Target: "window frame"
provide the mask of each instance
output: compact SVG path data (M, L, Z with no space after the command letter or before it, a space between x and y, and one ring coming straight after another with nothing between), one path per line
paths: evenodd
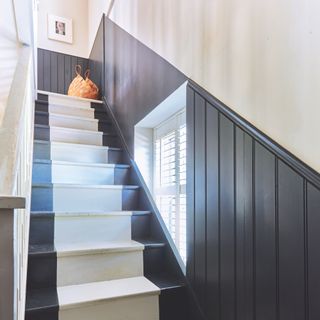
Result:
M181 196L186 197L186 180L184 180L184 184L181 184L180 170L181 152L181 128L186 126L186 110L184 107L183 109L171 116L154 128L153 133L153 195L161 215L165 221L165 219L161 211L160 205L158 201L158 197L163 196L175 196L175 218L174 233L171 231L172 227L167 225L166 220L165 222L168 230L171 235L184 263L186 263L186 221L185 222L184 239L181 239L182 234L181 226L182 216ZM159 186L158 181L162 179L160 171L160 177L157 172L159 166L161 171L161 163L157 165L157 145L157 140L160 140L160 146L163 139L174 132L175 142L174 148L175 164L175 180L174 185L168 186ZM186 149L185 152L185 163L186 161ZM162 157L160 153L160 162ZM184 136L186 140L186 132ZM186 211L184 215L186 219ZM183 243L183 249L181 248ZM186 164L184 164L185 168Z

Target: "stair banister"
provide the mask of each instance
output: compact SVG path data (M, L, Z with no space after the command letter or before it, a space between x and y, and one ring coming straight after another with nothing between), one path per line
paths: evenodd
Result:
M28 242L31 184L31 178L33 143L33 116L34 112L33 93L32 49L27 46L18 45L18 52L19 56L10 90L0 126L0 242L0 320L24 319L24 312Z

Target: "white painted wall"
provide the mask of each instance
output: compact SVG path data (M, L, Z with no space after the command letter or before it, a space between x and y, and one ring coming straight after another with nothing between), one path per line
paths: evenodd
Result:
M315 169L320 172L320 149L318 145L319 136L320 102L320 22L319 18L320 8L320 0L270 0L266 1L256 0L175 0L116 0L110 18L127 31L165 58L179 69L279 143ZM94 21L100 17L96 11L89 10L90 15L89 20ZM90 0L89 9L97 0ZM88 33L94 33L95 29L91 27ZM99 10L104 10L102 5Z
M103 13L108 13L108 12L110 5L113 1L111 0L88 0L88 34L89 52L90 52L93 45L98 28L102 17Z
M38 47L45 49L82 57L87 58L89 54L88 49L88 0L39 0L38 23ZM48 13L66 18L69 18L73 20L73 43L71 44L48 39L47 32L47 17Z
M15 24L14 17L14 13L12 4L12 0L2 0L0 3L0 72L1 76L0 81L0 127L4 115L11 86L12 82L18 59L19 52L17 42L17 37Z

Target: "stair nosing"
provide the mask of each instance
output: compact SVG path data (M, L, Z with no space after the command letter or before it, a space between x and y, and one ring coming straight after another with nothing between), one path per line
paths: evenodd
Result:
M76 256L91 255L96 254L107 253L130 252L140 252L144 250L144 245L138 242L131 240L133 241L121 242L106 242L104 246L98 246L93 243L89 245L89 244L84 245L78 244L74 246L71 245L63 247L63 245L59 246L57 243L55 246L57 257Z
M88 144L72 143L66 142L52 141L37 139L36 140L35 138L34 143L43 144L54 144L71 145L77 147L89 148L93 148L104 149L114 151L123 151L123 148L105 146L101 146Z
M91 102L101 104L103 104L103 101L101 100L84 98L80 97L72 96L64 94L58 93L42 90L37 90L37 93L40 94L47 95L48 97L50 96L64 98L71 100L82 101L87 102ZM38 99L36 99L42 101L44 100Z
M101 163L87 162L79 162L69 161L55 160L39 159L35 159L34 158L33 163L42 164L51 164L75 166L95 167L120 169L129 169L131 165L123 164Z
M78 116L71 115L67 114L63 114L51 112L48 112L49 118L50 116L57 117L69 118L83 121L89 121L97 123L99 122L99 120L94 118L90 118Z
M120 185L104 184L98 185L100 184L82 184L62 183L34 183L33 182L32 187L41 188L53 188L51 187L60 188L77 188L81 189L82 188L103 189L108 189L127 190L134 190L140 188L139 186L131 185Z
M65 212L49 211L31 211L30 213L32 218L47 218L51 215L53 215L56 217L62 218L75 217L106 216L142 216L151 214L151 212L149 211L136 211L124 210L120 211L112 210L114 211L110 211L102 212L104 211L90 212L69 212L63 211Z
M67 131L83 133L94 135L97 135L102 136L103 134L103 132L94 130L80 129L78 129L66 127L53 126L49 125L50 130L53 129L57 130L57 129L61 131ZM38 126L37 124L36 126Z

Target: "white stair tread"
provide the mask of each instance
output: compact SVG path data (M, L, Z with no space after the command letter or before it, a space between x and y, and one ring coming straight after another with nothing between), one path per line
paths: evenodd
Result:
M129 278L98 282L89 283L77 285L60 287L57 288L60 310L73 308L80 305L82 306L86 305L90 305L97 302L102 302L106 300L123 298L132 296L145 295L159 295L161 290L145 277L132 277L134 278Z
M121 148L104 146L100 146L88 144L73 143L67 142L52 141L40 140L35 140L33 141L37 144L44 144L59 145L71 147L74 146L74 147L87 148L99 149L112 150L121 150Z
M38 93L41 94L62 98L70 99L71 100L80 101L91 102L98 103L102 104L103 102L100 100L90 99L78 97L70 96L63 94L55 93L47 91L39 90L38 89Z
M33 187L52 188L52 187L59 188L73 188L83 189L81 188L88 189L86 188L95 189L111 189L115 190L130 189L136 189L140 188L138 186L130 185L104 185L84 184L80 184L60 183L33 183L32 185Z
M130 241L120 242L121 241L87 243L60 244L54 244L57 252L57 257L77 255L93 254L118 252L140 251L144 250L144 245L135 241L131 240Z
M58 160L37 159L36 159L34 159L33 162L36 163L41 163L45 164L46 163L51 164L75 166L82 166L108 168L128 168L131 166L124 164L117 164L101 163L81 162L68 161Z
M50 116L57 117L72 119L84 121L88 121L97 123L100 120L96 119L93 119L85 117L79 116L69 115L65 114L61 114L50 112Z
M50 126L50 130L69 131L75 133L85 133L93 135L93 134L102 136L103 134L103 132L99 131L88 130L84 129L80 129L70 128L64 127ZM37 124L36 126L38 126Z
M85 217L104 216L131 216L133 215L133 211L112 211L108 212L86 212L82 213L72 212L55 212L55 217L66 217L64 218L73 217Z

